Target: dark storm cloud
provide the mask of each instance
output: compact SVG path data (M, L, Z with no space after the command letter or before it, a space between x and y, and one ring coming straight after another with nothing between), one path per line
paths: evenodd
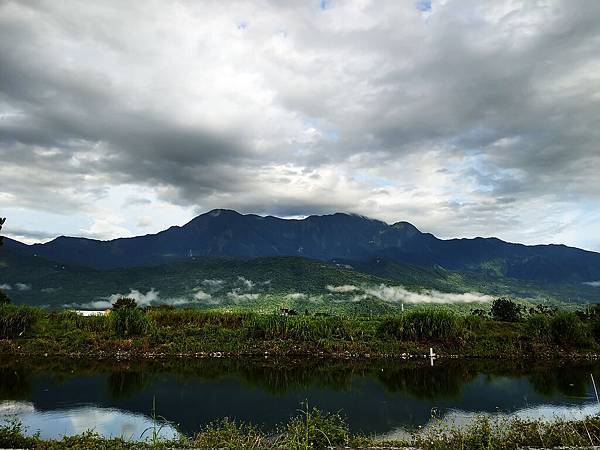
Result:
M38 231L26 229L14 228L7 228L6 232L13 236L20 238L32 239L38 241L43 241L51 239L56 237L54 233L50 233L43 231Z
M89 5L72 2L0 2L0 206L63 213L99 214L92 205L124 184L151 190L137 197L202 210L225 206L247 212L292 216L350 210L392 221L407 219L443 235L499 234L514 239L541 236L547 240L558 239L575 217L599 214L600 132L600 3L593 0L514 3L510 1L382 2L333 2L324 10L312 4L268 2L145 2L143 6L106 0ZM124 209L144 206L127 195L117 203ZM88 233L102 237L103 228Z

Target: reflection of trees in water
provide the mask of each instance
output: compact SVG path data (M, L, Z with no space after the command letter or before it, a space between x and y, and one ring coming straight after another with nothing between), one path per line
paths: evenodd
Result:
M594 373L596 380L600 380L600 365L592 363L578 363L563 360L560 364L528 361L474 360L438 360L433 368L423 361L385 360L345 360L270 358L266 359L210 359L120 362L92 361L22 360L18 362L0 361L0 399L23 399L29 395L31 382L36 375L50 376L57 380L64 380L86 375L110 372L107 381L110 394L115 399L125 398L148 387L157 374L170 374L176 379L207 381L230 379L273 393L285 393L313 388L322 388L340 391L350 390L357 379L375 379L391 392L402 392L420 399L458 398L464 386L481 374L485 375L491 380L498 377L527 377L536 393L547 396L558 394L581 397L586 395L590 388L590 373Z
M0 367L0 400L22 400L28 398L31 388L30 378L27 372L19 368L5 367Z
M595 381L600 379L600 372L599 368L590 366L584 367L562 367L551 371L540 368L531 374L529 378L536 392L547 396L559 393L567 396L580 397L586 396L589 392L589 385L591 382L590 374L594 374Z
M498 377L525 377L530 383L535 392L544 396L550 396L559 394L567 396L582 397L589 393L591 381L590 374L593 373L596 380L600 379L600 366L597 362L560 360L562 361L544 361L522 360L509 362L501 361L481 361L477 364L479 372L484 374L491 379Z
M144 371L119 370L111 373L108 377L107 382L110 394L113 399L123 399L128 397L137 392L141 391L148 386L153 377Z
M302 360L287 358L283 359L212 359L189 361L171 368L178 377L208 381L217 381L223 379L236 379L247 385L259 388L272 393L283 393L298 390L303 390L309 387L330 388L336 390L345 390L350 388L353 376L363 374L367 370L363 367L355 367L342 360Z
M257 386L274 393L282 393L303 390L309 387L329 388L338 391L346 391L351 388L352 378L356 375L365 373L357 368L341 363L326 365L322 362L302 363L296 362L291 365L275 362L270 364L252 365L244 366L240 372L243 380L250 385Z
M429 399L454 398L459 397L463 386L472 381L480 373L473 365L465 364L458 365L454 364L431 366L420 364L416 365L408 364L385 368L377 372L376 376L390 392L399 392L406 393L419 399Z

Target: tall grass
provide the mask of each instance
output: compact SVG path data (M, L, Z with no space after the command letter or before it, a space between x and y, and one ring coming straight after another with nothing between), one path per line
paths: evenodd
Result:
M284 440L285 444L282 448L297 449L310 449L315 448L320 449L344 446L348 442L349 434L349 427L340 414L323 412L316 408L309 409L308 405L306 405L300 410L300 414L290 420L286 427Z
M146 314L143 310L136 308L123 308L112 311L109 317L112 330L113 330L118 337L126 337L145 336L150 330L150 322Z
M17 306L9 304L0 305L0 338L10 338L23 337L29 333L36 322L39 315L39 311L38 309L26 306Z
M55 320L58 324L59 322L64 329L75 329L93 333L101 333L110 330L110 324L109 317L103 315L99 316L84 316L72 311L64 311L57 313L50 316L51 320Z
M261 339L265 340L282 339L288 339L306 341L316 341L322 339L346 339L350 336L344 319L335 316L325 317L290 316L268 315L253 315L250 319L247 325L247 336L252 339Z
M600 419L596 416L591 416L582 420L572 421L558 419L552 422L546 422L539 420L528 420L516 418L502 419L492 419L486 416L480 416L467 426L450 428L444 424L434 426L425 432L416 434L411 443L417 447L426 450L440 450L451 449L478 450L482 449L497 450L528 448L589 448L600 443Z
M251 313L234 313L207 311L201 311L193 309L176 309L154 308L149 308L147 311L148 316L158 327L173 327L192 326L200 328L207 326L217 326L235 329L244 326L248 321Z
M255 427L250 424L239 423L226 417L220 420L212 422L205 426L196 436L193 440L194 447L205 449L262 449L271 447L271 443L269 439Z
M400 340L422 341L427 340L449 340L462 338L465 334L467 330L462 318L451 310L433 308L427 309L412 310L395 317L389 317L383 320L378 328L378 334L383 337L393 337Z
M340 415L307 408L279 427L279 432L268 434L251 425L238 422L225 418L207 425L193 438L182 437L171 442L158 439L144 442L132 440L102 438L96 434L89 432L52 441L43 440L36 436L25 436L24 426L15 421L0 426L0 447L7 448L54 449L64 448L94 450L105 449L125 450L134 449L162 449L169 448L194 449L198 448L229 449L306 449L349 448L418 448L424 450L445 450L450 449L473 450L503 450L527 448L591 448L600 444L600 417L592 416L579 420L557 420L548 422L515 418L491 418L484 415L476 417L471 423L460 427L450 426L441 422L402 440L388 441L366 436L351 434L345 420Z

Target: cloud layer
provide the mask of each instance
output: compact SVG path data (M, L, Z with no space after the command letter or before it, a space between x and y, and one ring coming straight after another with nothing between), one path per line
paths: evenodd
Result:
M500 1L438 0L425 9L413 2L332 1L323 9L318 2L213 2L147 1L142 5L107 0L91 3L42 1L0 3L0 211L9 218L5 232L27 241L43 240L62 233L107 238L156 231L218 206L248 212L293 216L346 210L390 221L408 220L443 237L489 235L525 242L563 242L600 250L600 183L596 182L600 167L600 44L600 3L595 0Z
M460 293L447 293L434 290L423 290L419 292L408 291L401 286L390 286L383 285L376 287L364 288L365 293L376 297L386 301L396 302L417 303L437 303L441 304L460 303L485 303L493 301L494 297L476 292Z

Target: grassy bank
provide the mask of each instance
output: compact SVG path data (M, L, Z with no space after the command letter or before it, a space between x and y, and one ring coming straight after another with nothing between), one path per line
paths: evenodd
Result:
M326 355L397 356L403 354L425 354L432 346L438 354L483 357L546 357L589 354L599 350L600 322L596 316L563 312L532 313L512 322L496 320L476 314L461 314L443 307L415 308L403 313L384 316L333 316L305 315L283 316L275 314L208 312L191 309L155 308L119 308L104 316L83 317L71 311L52 312L24 306L2 305L0 309L0 352L11 354L85 355L158 356L193 355L198 356L255 355L267 353L275 355Z
M576 421L560 420L548 422L507 418L502 419L483 416L474 419L470 425L461 428L447 426L441 423L414 434L403 440L390 441L368 436L351 434L343 417L338 414L327 413L306 407L276 430L268 432L249 424L235 422L226 418L207 425L197 435L189 437L181 435L174 441L160 439L161 422L157 421L142 437L144 441L127 440L119 438L107 439L91 432L80 435L65 437L59 440L43 440L36 436L27 436L21 424L14 422L0 426L0 448L59 449L164 449L168 448L271 449L377 448L407 448L429 450L448 449L477 450L481 449L496 450L527 448L587 447L600 444L600 418L595 416Z

